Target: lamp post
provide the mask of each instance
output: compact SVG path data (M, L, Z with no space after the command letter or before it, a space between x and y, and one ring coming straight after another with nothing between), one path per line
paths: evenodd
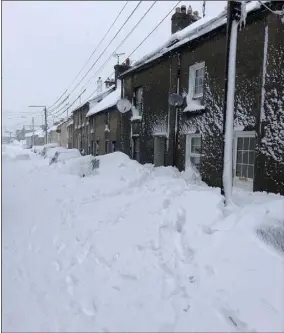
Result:
M34 107L38 108L43 107L44 109L45 125L45 142L47 145L47 110L46 106L45 106L32 105L27 107Z

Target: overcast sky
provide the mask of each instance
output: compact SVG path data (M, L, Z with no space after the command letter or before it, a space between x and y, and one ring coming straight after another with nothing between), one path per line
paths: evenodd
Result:
M43 113L42 109L31 109L27 105L52 105L56 100L70 85L106 32L126 2L122 1L18 1L4 1L2 8L2 89L3 122L6 128L12 130L30 123L34 115L36 124L41 125ZM143 1L130 19L88 75L69 98L70 105L81 91L83 86L93 77L82 97L83 102L96 88L96 81L100 75L104 81L111 74L117 60L114 56L94 78L94 76L103 63L107 60L127 34L153 3L153 1ZM122 61L130 54L169 11L176 5L177 1L157 1L155 5L117 52L126 54L121 57ZM137 60L167 40L171 33L171 15L170 15L151 36L132 56L130 60ZM129 1L121 15L81 74L71 87L69 93L100 55L138 3L138 1ZM219 13L227 3L223 1L207 1L206 15L213 16ZM193 9L202 12L202 1L182 1L179 5L191 5ZM49 114L49 121L52 122L52 116Z

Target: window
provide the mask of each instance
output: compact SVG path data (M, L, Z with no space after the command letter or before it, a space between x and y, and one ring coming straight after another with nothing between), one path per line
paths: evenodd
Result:
M197 99L203 97L204 85L205 64L205 63L204 62L200 63L190 66L189 77L189 94L192 99Z
M200 170L201 154L201 135L195 134L193 135L187 135L186 142L186 168L187 168L191 165L195 166L196 170Z
M254 177L254 172L255 150L255 138L253 135L249 136L241 136L241 135L237 137L236 148L236 168L235 173L236 177L249 179L253 179Z
M143 89L144 88L140 87L136 89L134 95L134 104L139 113L139 115L142 115L143 109Z

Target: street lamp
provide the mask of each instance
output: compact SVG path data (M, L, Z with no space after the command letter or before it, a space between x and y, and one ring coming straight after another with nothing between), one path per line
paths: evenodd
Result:
M45 124L45 142L47 145L47 110L46 106L32 105L27 107L40 108L40 107L44 108Z

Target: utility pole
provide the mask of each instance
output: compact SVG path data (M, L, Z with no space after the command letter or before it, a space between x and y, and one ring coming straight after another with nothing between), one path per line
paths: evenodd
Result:
M233 23L239 23L241 16L241 1L228 1L227 8L227 23L226 46L225 80L223 118L223 151L222 149L223 174L221 186L221 194L225 196L225 204L230 203L232 190L232 171L233 167L232 154L232 144L234 108L235 73L236 59L236 50L237 36L234 36L235 40L231 39L232 35L232 32L237 35L237 30L234 24L234 29L232 29ZM230 76L230 83L229 80L229 74Z
M30 105L32 106L27 106L29 107L44 108L44 112L45 126L45 142L47 145L47 126L48 128L47 119L47 110L46 106L38 105Z
M47 144L48 139L47 130L48 125L47 124L47 109L45 105L44 110L45 124L45 143Z
M34 131L35 133L34 128L34 117L32 117L32 126L33 136L33 140L32 141L34 147L35 143Z

